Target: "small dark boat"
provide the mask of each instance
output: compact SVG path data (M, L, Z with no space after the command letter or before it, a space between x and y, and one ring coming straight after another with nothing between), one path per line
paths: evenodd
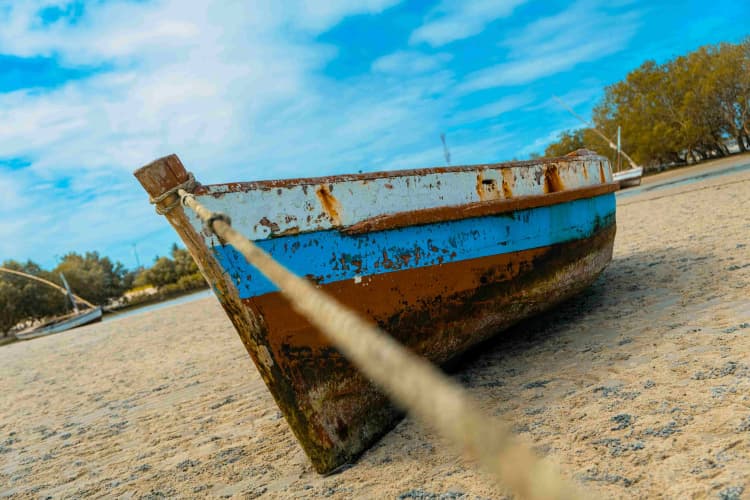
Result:
M327 293L386 330L408 348L440 365L516 322L547 309L588 287L611 260L615 231L615 195L618 188L606 158L582 149L567 157L520 162L200 186L194 184L176 155L165 157L135 171L135 175L185 243L235 327L246 348L290 426L318 471L325 474L352 460L397 423L402 414L313 327L290 307L276 288L231 247L204 230L199 218L181 206L174 189L182 185L206 208L232 216L233 227L295 273L308 278Z

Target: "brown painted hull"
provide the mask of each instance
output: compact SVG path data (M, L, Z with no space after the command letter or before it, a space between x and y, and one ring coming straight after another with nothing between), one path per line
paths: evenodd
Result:
M436 363L442 364L479 342L523 319L540 312L572 296L591 284L611 259L615 230L613 224L584 239L530 250L372 276L365 287L350 280L322 285L323 289L341 302L375 321L405 345ZM277 292L242 300L263 322L256 340L267 349L265 366L273 365L269 385L292 428L319 473L326 473L354 459L399 420L400 412L302 317L291 311L286 300Z

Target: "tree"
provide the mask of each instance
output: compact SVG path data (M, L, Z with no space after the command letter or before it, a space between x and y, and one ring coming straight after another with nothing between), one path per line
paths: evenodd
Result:
M72 252L65 255L53 272L56 274L63 273L75 294L93 303L104 304L110 299L118 297L126 290L125 281L126 270L120 262L113 263L108 257L102 257L96 252L87 252L83 255Z
M0 278L0 331L4 334L12 327L18 323L22 318L22 314L20 314L19 306L22 302L21 292L19 288L8 282Z
M572 152L582 148L591 150L601 155L606 156L614 163L616 155L607 142L589 128L582 128L575 130L569 130L561 132L558 136L558 141L550 144L545 150L544 156L549 157L555 157L564 156Z
M585 147L584 140L584 128L572 131L564 131L559 134L557 142L550 144L545 150L544 156L548 157L557 157L564 156L569 153Z
M750 148L750 36L738 44L724 43L702 47L686 55L680 56L660 65L653 61L647 61L627 75L625 79L607 87L603 98L593 109L593 125L606 136L615 138L618 126L622 127L622 147L640 164L645 166L669 163L682 163L730 154L725 141L733 137L741 152ZM594 150L613 159L614 153L608 145L589 128L562 132L556 142L550 144L545 152L546 156L558 156L582 147Z
M638 68L628 74L625 80L606 87L604 99L593 109L593 124L608 137L616 135L618 125L622 127L622 146L639 164L660 163L678 160L679 149L676 129L670 121L675 113L673 100L668 92L663 91L668 84L668 79L663 69L653 61L647 61Z
M6 333L10 328L23 321L40 319L46 317L60 315L66 312L70 306L68 299L61 291L50 286L24 277L0 272L0 332ZM10 260L3 263L3 267L39 277L60 285L62 281L53 274L43 270L39 265L29 260L24 264Z
M173 244L171 251L171 255L175 263L175 270L179 278L185 276L194 274L199 272L198 268L189 252L185 249L178 248L176 244Z
M717 125L724 132L736 140L740 151L744 151L750 147L750 36L739 44L722 43L712 47L703 47L691 55L704 72L701 89L706 98L708 105L705 109L710 109L714 112Z
M171 257L157 257L154 264L149 268L141 272L135 280L134 284L137 286L152 285L158 288L171 284L177 283L183 277L193 275L199 272L197 266L187 250L181 249L175 243L171 249Z

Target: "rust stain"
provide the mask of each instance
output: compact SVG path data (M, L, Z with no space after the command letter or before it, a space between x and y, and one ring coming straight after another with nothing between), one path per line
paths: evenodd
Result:
M544 169L540 168L539 168L534 171L534 183L537 185L541 184L543 175L544 175Z
M555 165L548 165L544 171L544 193L554 193L564 191L565 188L561 178L560 177L558 171L558 167Z
M316 194L326 215L330 218L333 225L340 225L341 223L340 215L341 211L341 207L338 201L331 193L329 186L324 184L320 186L316 189Z
M391 269L395 267L394 263L390 258L386 250L383 250L382 256L383 254L382 264L384 269Z
M478 173L477 177L476 186L476 191L478 196L481 201L485 201L485 192L483 184L484 176L484 172L483 170Z
M601 183L605 183L606 182L606 178L602 162L600 160L599 165L600 181Z
M512 169L508 168L504 168L501 170L502 178L502 186L503 194L506 199L513 197L513 189L515 186L515 179L514 174Z
M486 175L487 173L494 174L494 171L482 169L478 172L476 186L476 191L481 202L482 201L487 201L497 199L499 198L499 188L495 179Z
M277 236L285 236L297 234L301 231L300 230L299 226L294 226L286 229L275 234Z
M418 224L425 224L491 215L499 215L506 213L598 196L616 191L620 187L616 182L541 195L521 196L509 199L500 199L476 202L457 206L445 206L397 213L373 217L341 229L344 234L364 234L370 232L398 228Z
M354 270L357 274L361 273L363 264L363 261L360 259L354 259L350 261L353 266L354 266Z
M268 228L270 230L272 234L277 234L280 230L280 229L277 223L271 221L266 217L262 217L264 218L260 219L259 224L263 226Z

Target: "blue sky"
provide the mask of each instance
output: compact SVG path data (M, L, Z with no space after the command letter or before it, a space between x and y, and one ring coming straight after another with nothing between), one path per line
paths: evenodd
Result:
M585 0L572 2L508 0L485 0L402 2L396 0L330 1L60 0L0 0L0 233L0 260L30 258L49 268L67 251L95 250L135 267L134 245L143 263L165 253L177 237L167 223L154 213L131 171L159 156L175 152L202 183L210 183L434 166L444 163L439 134L446 133L454 165L527 158L531 152L539 152L563 130L579 124L551 99L557 94L586 117L605 89L647 59L662 61L705 44L739 40L750 34L750 3L742 1L669 1Z

